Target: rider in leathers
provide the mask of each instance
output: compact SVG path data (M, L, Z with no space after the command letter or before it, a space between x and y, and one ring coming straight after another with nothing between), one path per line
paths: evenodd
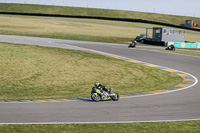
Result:
M101 84L97 82L96 84L95 82L95 88L99 89L101 92L101 96L103 96L103 92L104 91L108 92L109 93L110 93L107 87L102 85ZM103 90L103 91L102 91L102 90Z

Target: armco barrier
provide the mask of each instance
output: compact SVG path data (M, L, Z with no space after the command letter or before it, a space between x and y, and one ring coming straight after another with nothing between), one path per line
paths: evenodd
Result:
M186 43L182 42L181 44L181 48L185 48L186 47Z
M175 47L180 48L200 48L200 42L193 42L195 43L189 42L184 43L182 42L168 42L168 46L174 44Z
M198 43L197 48L200 48L200 43Z
M186 43L185 49L186 48L197 48L197 43Z
M181 48L181 42L174 42L174 46L180 48Z

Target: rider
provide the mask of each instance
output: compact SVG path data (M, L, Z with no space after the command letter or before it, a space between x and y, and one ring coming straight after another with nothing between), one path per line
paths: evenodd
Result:
M173 43L171 46L172 50L175 50L175 47Z
M131 42L129 46L132 47L136 47L137 43L137 41L135 39L132 43Z
M102 85L101 84L97 82L96 84L95 82L95 87L100 90L102 90L108 92L109 92L107 87Z
M172 44L168 46L167 49L170 50L174 50L175 52L175 48L174 44Z

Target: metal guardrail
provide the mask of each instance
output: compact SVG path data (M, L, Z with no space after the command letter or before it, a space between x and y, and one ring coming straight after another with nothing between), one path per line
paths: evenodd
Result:
M168 46L173 44L175 47L180 48L200 48L200 42L168 42Z

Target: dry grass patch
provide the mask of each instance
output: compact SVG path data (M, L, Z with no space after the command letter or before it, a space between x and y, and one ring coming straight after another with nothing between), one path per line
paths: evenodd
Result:
M35 46L23 45L15 45L7 43L0 43L0 58L1 62L0 67L0 100L11 99L9 100L20 99L51 99L85 97L90 97L91 88L95 82L100 82L109 87L114 87L119 94L125 94L145 92L155 90L167 88L182 82L182 78L178 77L177 75L144 66L97 54L80 51Z
M134 32L136 36L140 31L140 29L133 29L125 27L116 27L105 25L92 24L82 23L78 23L67 21L46 20L40 19L28 18L30 17L24 18L16 18L4 16L0 16L1 21L0 22L0 34L24 35L27 36L36 36L45 37L58 38L76 40L98 41L103 42L127 43L132 40Z
M27 36L34 36L43 37L56 38L74 40L92 41L101 42L120 43L125 44L129 44L129 42L133 40L133 38L139 34L143 33L147 33L146 32L144 27L149 27L147 28L156 27L156 25L144 24L138 23L118 22L114 21L96 20L83 19L55 18L50 18L19 16L20 17L5 15L0 15L0 34L22 35ZM191 34L187 34L186 36L186 40L189 41L200 42L200 40L199 35ZM141 28L137 28L123 27L126 26L143 27ZM194 33L198 33L196 32L191 32ZM188 30L187 33L189 32Z

